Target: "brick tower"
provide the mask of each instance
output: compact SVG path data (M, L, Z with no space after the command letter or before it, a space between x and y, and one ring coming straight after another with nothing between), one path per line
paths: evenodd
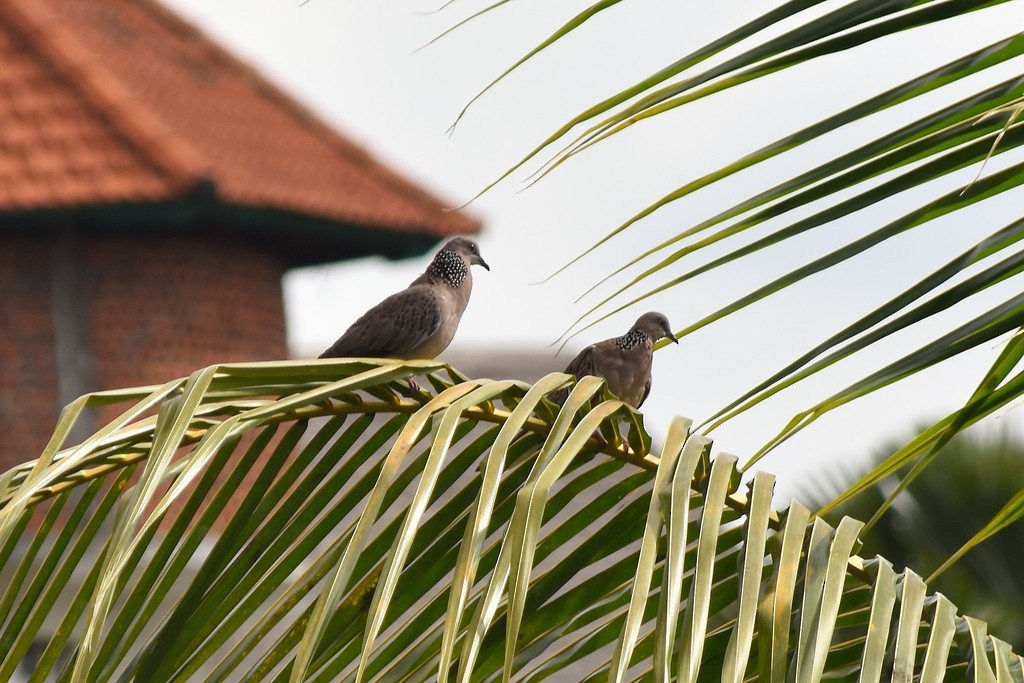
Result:
M479 226L461 215L443 212L441 203L374 160L371 156L324 125L196 30L151 0L5 0L0 5L0 430L0 471L39 455L61 406L87 391L160 383L216 362L285 358L286 352L280 277L289 268L376 254L397 258L422 254L447 235L474 232Z

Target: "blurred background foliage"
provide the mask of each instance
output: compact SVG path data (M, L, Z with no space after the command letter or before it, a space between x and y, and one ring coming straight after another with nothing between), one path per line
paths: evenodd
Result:
M892 562L897 570L909 567L927 577L963 546L1024 487L1024 438L1005 421L961 433L940 450L934 462L897 498L890 509L863 536L863 557L880 555ZM992 632L1011 643L1020 652L1024 642L1024 525L1018 523L1009 525L967 552L959 561L927 581L932 589L949 597L965 613L987 621ZM901 472L882 479L859 495L824 515L833 525L846 515L862 520L870 519L896 487ZM829 472L823 473L806 483L797 497L813 508L825 504L864 473L839 463ZM899 438L874 449L870 462L877 465L901 446Z

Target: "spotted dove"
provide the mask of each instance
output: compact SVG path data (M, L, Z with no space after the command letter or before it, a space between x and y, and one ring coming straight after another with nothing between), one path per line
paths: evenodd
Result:
M609 389L614 395L635 408L639 408L648 396L651 386L651 374L654 343L665 336L678 344L666 316L657 312L647 312L639 318L625 335L595 343L582 350L566 367L565 372L580 378L587 375L597 376L605 379ZM553 393L550 398L560 405L568 397L568 388Z
M471 295L472 281L470 266L479 265L490 271L489 265L482 259L477 243L467 238L457 237L448 241L435 256L425 271L405 289L386 298L357 319L339 339L321 354L319 358L352 357L377 357L401 359L433 359L447 347L453 338Z

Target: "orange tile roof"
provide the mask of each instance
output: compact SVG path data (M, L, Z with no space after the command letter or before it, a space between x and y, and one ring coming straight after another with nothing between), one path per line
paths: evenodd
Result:
M330 223L365 230L408 233L420 237L424 248L441 236L477 231L479 225L461 214L444 212L442 203L389 169L324 124L182 20L152 0L3 0L0 4L0 213L196 200L266 213L262 220L264 230L284 229L296 216L318 221L314 233L322 238ZM327 260L312 255L306 261Z

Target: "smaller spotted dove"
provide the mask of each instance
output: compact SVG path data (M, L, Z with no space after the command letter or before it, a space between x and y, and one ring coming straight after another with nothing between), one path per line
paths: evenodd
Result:
M582 350L566 367L565 373L574 375L578 378L588 375L604 378L610 391L621 400L636 408L641 406L650 392L653 354L653 344L665 336L678 344L666 316L657 312L649 312L641 315L625 335L595 343ZM561 405L569 394L568 388L552 393L551 400Z
M482 259L477 243L465 237L457 237L448 241L435 256L425 271L405 289L389 296L358 318L337 341L321 354L319 358L358 357L371 357L405 359L433 359L447 347L454 337L472 291L471 265L480 265L490 271L489 265Z

